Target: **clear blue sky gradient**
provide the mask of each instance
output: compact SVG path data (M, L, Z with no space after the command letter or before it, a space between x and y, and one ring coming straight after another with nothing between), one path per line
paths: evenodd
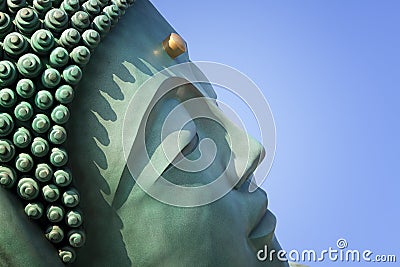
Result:
M153 3L188 43L191 60L213 61L229 65L248 75L261 88L273 111L277 129L277 150L273 167L263 186L268 193L270 202L269 207L276 215L278 220L277 231L278 237L284 249L310 249L321 250L336 246L338 238L346 238L350 249L370 249L376 254L397 254L397 264L369 264L373 266L397 266L400 261L399 199L400 177L400 1L345 0L265 1L229 1L223 0L183 1L152 0ZM367 266L366 263L324 263L309 263L312 266ZM221 93L220 98L235 107L235 101Z

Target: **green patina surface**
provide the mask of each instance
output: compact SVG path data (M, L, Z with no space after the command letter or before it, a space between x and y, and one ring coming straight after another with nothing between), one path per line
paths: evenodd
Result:
M276 250L280 248L274 234L276 222L274 216L267 209L268 200L265 193L260 189L250 194L247 190L247 183L231 191L220 199L207 205L192 208L176 207L162 203L145 193L135 181L150 162L159 168L167 180L179 185L194 186L207 184L224 171L231 155L239 162L245 158L244 173L251 173L264 153L263 147L237 127L210 101L204 101L204 107L212 118L218 118L222 125L209 120L190 119L193 115L190 107L185 107L179 114L190 121L188 130L195 132L199 140L210 138L217 144L218 152L212 165L200 172L187 172L169 166L170 161L156 151L164 141L160 136L161 127L168 114L183 101L203 95L215 98L215 92L208 86L185 85L161 98L152 110L148 110L157 90L139 90L144 83L158 72L176 64L190 62L187 52L173 60L163 50L161 42L174 30L147 0L137 0L135 5L127 10L124 16L96 49L77 88L66 128L68 133L67 149L70 167L74 177L74 185L81 192L80 207L83 214L87 240L86 245L78 250L74 266L278 266L289 266L285 263L257 261L257 251L265 246ZM3 266L57 266L61 264L53 247L43 236L43 232L27 220L22 204L16 203L8 193L2 191L0 205L5 212L0 213L0 220L4 226L0 235L0 259L8 263ZM129 115L129 127L133 145L131 153L134 169L128 169L124 156L122 134L127 108L133 98L134 113ZM177 77L182 77L182 73L171 73L158 81L159 87ZM190 160L200 157L200 149L194 145L186 155ZM51 151L53 165L63 158L63 150ZM181 137L182 148L191 143L192 135ZM64 138L61 130L51 138L56 141ZM57 175L62 182L68 180L68 172ZM144 144L135 141L144 133L146 137ZM35 178L46 180L49 173L39 174ZM44 140L36 140L36 146L46 147ZM234 170L229 170L226 176L238 176ZM54 221L61 211L55 209ZM240 139L245 145L234 145ZM52 120L62 119L55 116ZM153 180L145 175L144 179ZM21 135L27 134L21 129ZM49 232L58 230L51 228Z

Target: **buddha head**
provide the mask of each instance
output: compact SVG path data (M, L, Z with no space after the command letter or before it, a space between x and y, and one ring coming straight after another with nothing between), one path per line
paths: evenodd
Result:
M249 192L252 174L266 154L262 146L228 118L217 105L215 92L200 69L190 61L186 43L147 0L128 1L74 0L55 1L37 0L30 2L9 0L0 3L0 29L3 52L0 64L0 130L1 134L0 147L1 159L0 180L4 189L0 191L2 210L0 221L9 231L0 232L1 247L5 256L0 258L9 266L113 266L287 266L286 261L274 258L261 262L256 254L266 246L273 251L281 249L274 234L276 219L267 208L267 195L262 189ZM4 22L14 20L15 26Z

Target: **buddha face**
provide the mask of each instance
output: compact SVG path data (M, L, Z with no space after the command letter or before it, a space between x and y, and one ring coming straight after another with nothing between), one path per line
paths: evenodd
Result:
M122 266L187 266L194 263L200 266L255 266L267 264L256 259L257 251L267 245L276 250L279 246L274 236L275 218L267 209L267 196L260 188L251 194L248 190L250 176L265 154L262 146L229 120L215 104L215 94L211 87L205 84L195 84L190 81L194 77L201 82L201 74L190 62L186 52L173 60L162 47L162 42L173 30L148 1L138 1L124 16L95 52L78 89L72 109L70 151L74 151L71 162L82 196L83 211L86 215L87 245L78 252L77 266L84 265L89 262L102 263L112 259L113 263ZM277 261L269 266L286 266ZM183 63L187 65L174 67Z
M274 236L275 218L267 209L267 196L260 188L251 194L248 190L249 179L265 153L262 146L229 120L215 104L215 93L209 85L191 83L192 78L202 81L201 73L190 63L187 52L174 59L163 49L162 42L173 30L148 1L137 1L93 54L82 81L78 88L72 109L69 148L71 152L71 165L79 187L82 192L82 208L86 215L87 245L79 250L76 265L99 264L111 261L119 266L186 266L194 263L203 266L256 266L266 264L257 260L257 251L267 245L276 250L279 246ZM271 263L267 266L286 266L279 262Z
M68 136L69 166L74 176L74 185L81 192L80 206L84 215L84 225L87 235L86 245L77 251L77 259L73 266L191 266L288 266L285 262L274 261L262 262L257 259L257 252L265 246L276 250L280 248L274 234L275 218L267 209L267 196L260 188L250 194L249 189L251 175L265 155L264 148L228 119L216 104L216 95L202 73L190 62L187 52L180 55L171 54L162 43L174 30L147 0L138 0L125 14L94 52L75 93L75 99L70 108L70 120L66 126ZM55 266L60 262L49 258L49 266ZM39 248L47 246L45 254L50 254L49 245L39 244ZM34 234L33 239L41 240L41 236ZM5 198L1 205L9 205Z

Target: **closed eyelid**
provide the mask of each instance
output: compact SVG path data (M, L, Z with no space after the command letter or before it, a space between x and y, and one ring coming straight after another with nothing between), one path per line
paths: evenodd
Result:
M238 168L238 174L241 178L239 182L235 188L240 187L244 181L248 179L256 168L264 158L266 154L264 147L256 140L250 136L242 129L234 123L231 120L216 104L215 99L204 96L194 84L188 83L184 85L181 85L177 91L177 96L179 96L179 101L182 101L191 117L194 118L198 115L205 116L219 124L223 127L226 133L233 142L230 142L230 147L235 155L235 160L239 165L246 164L246 167ZM205 130L202 128L197 130ZM237 145L233 145L234 142Z
M184 147L179 155L175 158L173 162L170 163L168 167L164 170L164 174L165 173L177 164L183 159L191 153L198 147L199 141L199 137L197 133L196 133L192 140Z
M141 133L137 142L136 137L131 151L137 151L136 158L129 167L144 187L152 186L172 164L181 157L183 152L188 153L188 148L199 141L194 140L197 134L199 139L210 139L210 141L203 144L214 143L218 147L222 145L227 147L223 150L213 150L222 152L217 159L216 168L224 168L228 162L232 162L226 172L227 176L226 183L233 184L236 189L248 178L264 156L262 147L231 121L215 103L215 99L207 97L195 86L187 81L180 78L170 78L161 83L156 87L147 87L137 93L135 98L136 106L142 106L147 94L147 101L157 104L157 108L148 108L147 116L141 116L136 112L136 118L141 118L142 123L149 125L150 132ZM182 164L179 160L179 166L192 163L191 171L207 168L217 154L211 153L208 145L204 151L205 157L194 161L188 160ZM147 146L140 145L140 141L146 137L154 136L149 153L142 153ZM214 121L213 125L220 125L215 128L206 121ZM196 120L203 117L208 120ZM131 125L136 125L133 121Z

